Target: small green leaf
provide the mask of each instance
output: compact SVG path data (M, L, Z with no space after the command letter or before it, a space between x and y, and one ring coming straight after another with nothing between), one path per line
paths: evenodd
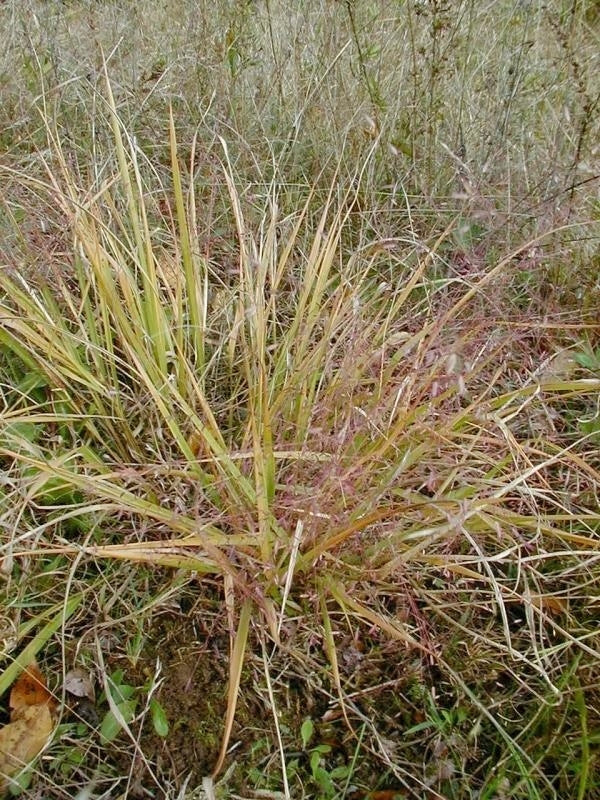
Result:
M100 731L101 739L102 743L108 743L112 741L117 737L121 730L121 726L112 712L113 711L108 711L103 720Z
M102 744L106 744L112 741L118 736L122 729L121 723L110 710L105 716L100 727L100 736ZM136 700L125 700L117 705L118 710L126 724L132 720L135 713Z
M321 754L316 750L311 752L310 757L310 764L311 772L314 777L316 772L319 768L321 759Z
M293 759L286 764L286 774L289 780L296 776L299 772L299 759ZM262 778L262 772L261 775Z
M110 676L108 678L107 684L110 695L115 704L118 704L123 701L131 698L137 690L136 688L130 685L122 683L124 676L124 670L117 670ZM106 695L104 692L100 695L99 702L102 703L107 701Z
M65 479L58 477L50 477L45 482L35 497L41 505L67 505L78 504L83 501L83 495L79 490L75 488Z
M313 772L313 778L327 798L333 797L336 793L334 784L330 775L326 770L321 767L317 767Z
M124 670L118 669L111 674L108 679L109 685L114 686L121 684L123 680L124 676Z
M347 778L350 773L350 765L342 765L333 768L330 772L329 775L332 780L338 780L342 779Z
M580 366L593 371L600 369L600 352L581 352L575 354L574 358Z
M583 433L590 435L600 433L600 419L592 419L581 423L580 427Z
M11 796L17 797L23 794L29 787L33 777L34 771L33 767L29 766L23 771L14 777L10 778L10 782L8 788L8 790Z
M312 737L314 732L314 726L313 722L310 718L306 718L301 727L301 733L302 745L305 750Z
M164 738L168 735L169 729L169 723L164 709L157 699L152 698L150 702L150 708L153 726L158 736Z
M431 728L434 727L434 722L430 720L426 720L413 726L409 729L404 732L404 736L412 735Z
M5 425L2 432L2 442L15 449L19 453L28 451L33 452L31 445L34 445L39 437L41 430L39 426L27 421L17 421Z
M28 395L36 389L48 387L49 383L45 374L40 371L30 371L22 379L17 386L18 391L24 395Z

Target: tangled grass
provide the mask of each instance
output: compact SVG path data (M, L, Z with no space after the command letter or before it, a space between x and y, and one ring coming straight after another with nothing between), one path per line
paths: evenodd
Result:
M531 174L522 174L518 201L495 202L482 188L509 172L483 170L477 183L467 157L444 145L441 98L455 76L444 52L484 22L472 3L462 3L456 20L442 4L407 3L413 48L429 69L426 95L409 73L427 112L398 138L403 116L390 111L391 62L365 48L367 5L347 5L348 36L322 70L311 60L316 85L290 94L299 104L292 143L271 140L251 156L227 126L207 144L204 129L188 139L181 98L172 97L161 146L144 147L156 96L139 135L131 106L115 93L109 58L94 88L94 128L71 143L59 103L68 102L67 83L41 95L43 128L32 132L28 156L17 139L1 174L14 199L4 203L6 262L0 276L2 520L6 667L0 678L3 691L30 656L45 652L48 671L78 663L93 671L101 686L96 723L86 727L80 707L65 716L36 778L46 796L125 796L238 796L375 797L378 791L417 797L591 797L598 791L597 636L598 525L597 327L593 280L578 284L596 224L576 192L573 159L580 169L595 119L580 124L575 153L562 142L564 208L545 201L539 220L512 207L536 194ZM268 67L244 61L261 25L269 36L275 92L253 122L285 116L292 77L270 6L231 20L220 70L228 74L229 112ZM322 126L325 143L300 133L328 88L340 104L347 92L357 97L359 127ZM515 83L500 106L502 137L510 137L525 95ZM96 17L93 7L74 3L56 23L70 31ZM546 109L559 101L540 94L530 125L556 139ZM386 184L386 151L408 158L406 177ZM191 745L184 770L168 742L179 727ZM516 58L520 79L536 82L523 42ZM333 76L354 49L358 67L352 79ZM30 212L46 218L43 244L27 221ZM175 707L197 682L196 712ZM182 66L168 56L156 85ZM559 46L576 58L571 40L560 27ZM45 82L52 71L36 49L37 68ZM465 115L473 82L466 80L459 106ZM570 276L563 262L576 246L578 263ZM518 36L531 33L530 22L512 18ZM226 661L226 673L206 663L213 652ZM299 33L309 3L291 17ZM581 82L574 93L582 104L591 90ZM429 36L431 49L422 54L417 36ZM119 733L124 744L117 758L112 742ZM539 9L538 25L554 25Z

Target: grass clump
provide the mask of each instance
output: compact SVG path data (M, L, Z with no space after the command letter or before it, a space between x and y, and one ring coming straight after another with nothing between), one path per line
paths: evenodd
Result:
M4 203L10 253L0 275L2 522L6 667L0 680L6 690L25 655L45 651L48 671L80 665L97 677L98 701L90 707L71 703L36 778L46 797L65 797L84 784L88 796L240 796L358 798L385 796L503 798L592 797L598 789L596 582L599 527L596 404L600 384L591 288L583 308L561 305L573 289L565 278L553 300L541 284L553 247L552 269L594 219L548 214L546 231L487 202L451 151L448 183L439 167L444 89L451 77L444 49L467 34L445 5L408 3L413 59L426 65L428 91L422 127L416 115L402 142L389 139L391 76L365 42L378 22L355 4L337 10L350 35L326 68L332 72L351 50L359 61L352 91L373 106L366 136L343 131L347 151L326 160L310 136L268 142L253 160L229 128L187 136L179 98L162 107L160 144L145 148L144 124L130 117L106 65L94 93L94 127L68 142L54 95L43 93L43 123L33 138L36 170L25 170L16 147L1 174L19 202ZM259 11L246 6L226 35L231 109L262 68L246 57L261 22L273 22L269 4ZM386 185L384 147L390 145L411 160L412 191ZM25 220L29 209L51 221L54 238L44 268ZM523 100L513 84L502 111L503 137L512 131L514 104ZM274 27L270 53L282 86L290 79ZM312 153L310 176L292 163L303 147ZM591 123L581 126L576 159L584 153ZM269 120L288 113L283 90ZM459 177L465 194L442 197ZM69 19L82 23L82 4L72 4ZM470 36L481 22L472 4L470 12ZM311 89L300 116L313 114ZM418 37L432 40L426 56ZM501 237L499 218L511 222Z
M276 183L265 187L263 213L255 229L249 226L225 142L221 142L221 159L237 233L236 276L220 274L198 254L193 183L185 190L173 118L170 126L171 182L151 190L152 175L121 122L109 86L107 112L117 144L99 185L81 186L49 129L53 157L46 181L33 184L60 208L73 249L72 269L55 277L54 285L29 286L20 274L7 271L1 277L5 384L2 449L7 474L5 564L59 563L72 580L85 580L108 560L181 570L218 586L231 640L223 745L214 770L219 773L232 732L248 642L257 639L277 660L279 648L306 668L306 654L287 641L290 620L299 619L304 638L311 617L328 663L332 708L339 709L351 732L363 718L348 685L366 647L375 666L388 640L396 642L394 660L419 661L418 697L428 711L427 722L408 726L429 747L445 751L440 765L426 764L422 782L465 788L475 728L485 731L488 773L478 777L482 790L499 782L491 761L502 763L503 786L553 786L528 744L528 731L538 727L539 709L529 720L533 696L547 708L561 702L566 671L597 656L580 615L587 604L599 519L598 509L574 498L573 486L594 485L597 477L583 438L562 428L560 408L598 393L598 379L527 374L510 357L517 340L502 320L484 317L482 298L529 243L500 261L477 280L457 285L435 279L432 266L450 231L428 246L417 240L376 241L358 229L359 246L346 253L342 239L357 192L352 186L340 200L331 193L316 219L309 217L310 201L292 217L279 217ZM508 725L489 710L501 674L500 705L507 687L523 695ZM312 780L324 780L318 748L312 762ZM143 575L127 568L127 582L134 595ZM395 782L405 783L408 775L387 757ZM510 370L517 385L508 392L499 378ZM123 580L120 568L110 566L111 581ZM371 735L386 739L371 718ZM581 687L572 700L581 707Z

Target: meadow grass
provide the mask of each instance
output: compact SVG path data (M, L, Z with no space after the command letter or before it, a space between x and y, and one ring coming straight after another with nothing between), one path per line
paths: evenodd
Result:
M598 795L598 441L598 204L594 170L597 92L593 55L600 22L594 4L497 3L497 23L477 4L332 2L189 4L171 1L157 7L93 2L3 4L5 26L0 299L2 512L3 693L34 654L50 676L64 711L55 739L35 768L20 776L25 795L55 797L305 797L584 798ZM93 673L99 694L90 709L65 695L62 676L75 665Z

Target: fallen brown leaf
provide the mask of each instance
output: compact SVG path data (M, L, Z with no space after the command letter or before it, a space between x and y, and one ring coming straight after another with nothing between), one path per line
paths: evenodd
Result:
M53 711L55 704L52 694L47 688L46 681L35 661L27 667L15 682L11 690L9 702L11 722L0 729L0 791L4 791L9 787L11 777L17 773L37 756L45 746L54 728Z
M533 606L543 612L549 613L552 616L556 615L559 616L566 613L568 609L568 605L565 599L549 595L533 594L529 598Z
M48 690L45 678L36 663L32 662L21 674L12 686L9 703L11 710L11 722L13 718L14 711L25 706L31 706L43 704L54 705L52 693Z
M75 668L67 673L65 678L64 685L65 690L74 696L80 698L86 698L93 703L95 700L95 694L93 685L89 673L79 668Z
M47 703L35 705L27 705L14 710L12 716L13 721L0 729L0 788L5 789L9 785L6 779L16 774L39 754L45 745L53 730L54 726L51 712Z

